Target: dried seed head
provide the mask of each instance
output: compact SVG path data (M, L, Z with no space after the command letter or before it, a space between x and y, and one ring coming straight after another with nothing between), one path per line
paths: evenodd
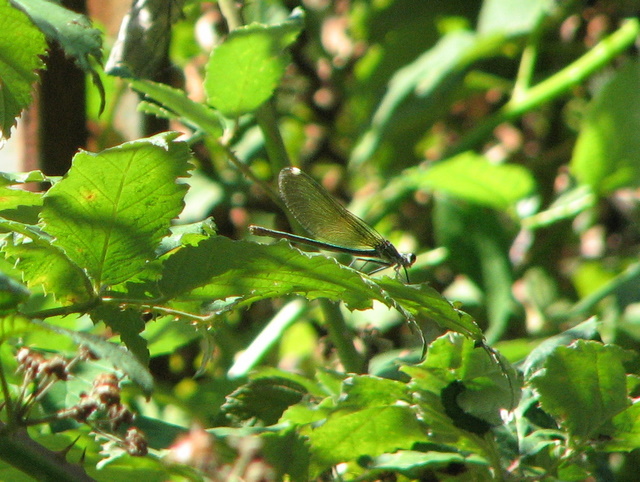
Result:
M135 427L130 427L132 428L128 429L125 438L125 448L128 454L135 456L143 456L147 455L148 451L148 444L144 435L140 430Z

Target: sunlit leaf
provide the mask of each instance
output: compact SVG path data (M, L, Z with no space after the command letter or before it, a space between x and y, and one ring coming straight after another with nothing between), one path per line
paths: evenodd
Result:
M323 470L337 463L356 459L361 456L367 456L374 457L386 452L394 452L400 449L407 449L417 442L427 442L426 428L416 417L412 409L408 406L401 406L397 405L372 407L353 412L347 411L340 411L333 414L321 425L307 433L311 446L312 461Z
M0 0L0 57L0 147L11 134L11 130L22 110L32 102L31 92L34 84L38 79L37 71L43 68L44 64L41 58L46 53L47 45L43 34L34 26L26 15L9 4L8 0Z
M173 141L177 134L169 133L146 139L130 142L97 154L82 152L76 155L68 175L46 193L42 215L45 231L56 238L55 244L64 250L67 256L88 272L98 286L105 284L116 284L132 277L152 258L162 237L169 233L170 221L181 211L186 186L175 183L176 179L187 175L189 153L186 144Z
M412 286L387 278L372 280L324 255L306 255L284 242L267 245L232 240L219 236L202 241L196 246L186 246L167 259L159 286L165 296L200 303L203 310L215 300L233 299L233 307L245 306L262 299L295 294L302 295L309 299L323 298L343 302L351 310L371 309L374 299L399 310L406 316L425 317L445 328L460 332L477 340L482 340L482 332L468 315L458 311L436 291L426 285Z
M543 409L559 419L567 428L573 436L583 439L608 434L611 430L611 419L630 405L626 392L626 377L623 364L629 357L629 353L614 345L607 345L597 342L579 340L569 347L560 346L547 359L542 370L532 378L531 383L540 394L540 402Z
M235 117L255 110L269 98L279 83L289 61L283 49L293 41L304 25L301 11L295 11L288 21L278 25L269 26L254 24L234 30L225 41L214 49L206 68L205 88L208 96L208 102L226 116Z

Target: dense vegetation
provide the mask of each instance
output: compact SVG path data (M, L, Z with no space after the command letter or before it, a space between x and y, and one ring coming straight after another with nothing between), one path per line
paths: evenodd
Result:
M7 140L46 64L47 41L62 48L87 74L91 150L78 151L64 177L41 171L0 172L0 469L4 480L453 480L632 480L640 469L638 408L639 286L640 83L638 2L550 2L541 0L429 1L254 0L241 7L232 1L138 2L115 42L86 17L44 0L0 0L0 132ZM277 172L289 165L299 166L397 247L418 257L407 271L388 269L370 275L372 265L249 235L250 223L303 233L278 195ZM140 137L122 128L117 116L166 118L171 128ZM127 112L125 98L133 92L139 113ZM149 80L170 70L173 85Z

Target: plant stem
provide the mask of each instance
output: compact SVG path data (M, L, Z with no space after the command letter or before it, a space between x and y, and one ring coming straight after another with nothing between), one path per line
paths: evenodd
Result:
M504 122L512 120L535 108L564 94L610 62L617 56L632 45L640 33L640 21L634 18L628 20L615 32L603 40L577 60L552 76L527 90L518 90L507 103L495 114L471 132L443 156L449 157L473 148L481 141L489 137L494 128Z
M351 330L346 324L338 305L325 299L320 299L319 302L325 317L325 321L331 340L334 344L338 353L339 358L346 372L355 373L364 373L364 359L357 351L353 342L354 338Z
M4 371L1 356L0 359L0 382L2 386L2 390L4 399L4 406L6 407L7 415L7 419L11 425L13 423L15 422L14 416L15 418L13 403Z
M67 462L59 453L48 449L31 439L25 429L8 433L6 425L0 421L0 459L37 480L76 481L94 481L84 470L81 464Z
M277 173L283 168L291 165L278 125L276 111L272 101L268 100L255 113L257 122L262 132L268 157L271 163L273 171Z
M40 319L44 319L56 316L64 316L76 313L85 313L96 307L100 304L100 298L96 297L86 302L73 305L59 307L28 313L20 313L26 317L32 319L36 318Z

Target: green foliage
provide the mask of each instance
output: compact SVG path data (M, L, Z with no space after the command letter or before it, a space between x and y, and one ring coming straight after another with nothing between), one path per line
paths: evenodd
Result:
M156 2L142 1L121 29L107 69L143 96L137 110L170 120L176 130L76 154L67 175L57 179L38 172L0 174L0 474L7 479L33 478L64 480L292 480L633 480L639 469L633 453L640 445L637 305L640 264L636 259L640 205L637 200L638 63L628 52L640 34L640 21L616 9L538 1L430 2L304 2L306 12L279 1L255 1L239 12L236 2ZM284 241L261 245L246 235L249 222L282 226L285 218L266 214L285 206L269 180L293 159L337 197L351 198L350 208L405 252L410 246L418 255L405 283L361 262L301 250ZM4 36L0 43L1 128L4 138L28 102L45 39L20 10L0 0ZM88 20L49 1L16 1L49 40L55 40L86 69L99 58L103 38ZM150 81L170 37L187 90Z
M621 412L630 405L626 390L626 378L623 364L626 355L619 346L608 346L593 342L578 341L574 346L558 348L546 361L543 372L532 377L532 384L540 394L540 402L543 409L560 420L567 428L571 436L582 441L606 434L606 424L611 423L611 418Z
M255 110L269 98L278 85L288 63L288 58L282 50L293 42L303 26L302 11L294 12L290 20L279 25L269 26L254 24L234 30L229 36L226 41L214 49L207 64L204 86L210 104L227 117L235 117Z
M146 80L131 80L131 86L138 91L143 93L158 102L163 108L158 108L158 105L142 103L140 107L148 111L153 110L153 114L159 117L174 118L178 118L189 124L197 127L213 137L217 137L222 134L222 130L219 117L215 111L202 104L190 100L183 91L178 90L165 85Z
M101 51L102 43L101 32L92 26L91 21L85 16L71 11L51 1L45 0L12 0L13 4L21 8L44 34L47 38L56 42L65 52L69 57L74 58L80 67L86 71L92 70L91 59L101 62L102 55Z
M151 258L162 237L168 233L170 222L182 209L182 199L187 186L175 184L177 179L187 175L188 152L185 144L171 143L174 134L160 136L144 141L134 141L96 155L84 151L76 155L73 168L64 179L46 192L41 216L46 232L56 238L53 245L63 250L70 259L86 270L96 289L103 284L114 285L129 279L140 271ZM87 222L87 218L101 220L99 225Z
M520 200L533 193L535 181L527 169L516 165L491 165L486 158L467 152L438 163L415 179L416 185L439 192L467 201L472 204L503 210L508 209Z
M100 113L104 108L104 89L94 63L100 64L102 60L102 36L100 31L92 26L91 20L84 15L67 9L55 2L47 0L11 0L11 3L25 12L29 18L45 36L47 40L53 42L61 48L69 58L73 58L79 68L91 75L93 83L99 91L101 96L101 102Z
M636 113L636 107L640 105L640 95L635 87L640 80L640 63L631 60L624 68L612 76L597 94L585 116L575 147L571 167L579 181L604 194L624 186L637 186L640 181L640 174L637 167L638 140L635 134L640 126L640 119ZM626 142L619 142L622 137Z
M0 110L0 142L9 138L11 129L15 124L17 118L22 110L26 108L32 101L31 94L32 85L37 79L36 70L44 66L40 56L45 53L46 43L43 35L35 28L26 15L10 6L9 0L1 0L0 5L0 29L4 32L0 41L0 91L2 108Z

